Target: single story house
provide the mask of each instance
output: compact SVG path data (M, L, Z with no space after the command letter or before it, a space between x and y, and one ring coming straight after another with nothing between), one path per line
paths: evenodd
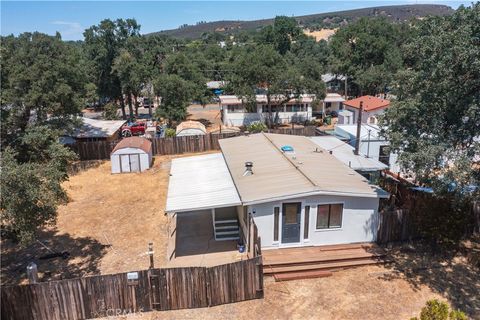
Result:
M152 142L146 138L138 137L128 137L121 140L115 147L112 152L110 157L111 161L111 169L112 173L142 172L150 168L152 163Z
M113 141L121 137L121 128L127 122L124 120L101 120L93 119L85 117L80 117L80 125L71 132L63 134L59 141L64 144L73 144L77 141L83 142L92 141Z
M205 127L206 126L201 123L202 122L189 120L190 121L185 121L180 123L176 128L176 136L187 136L204 135L208 132L207 131Z
M322 136L309 137L313 142L334 156L335 158L365 177L371 182L375 181L380 176L380 172L389 168L389 166L375 159L367 157L362 154L355 155L354 151L354 147L334 136L330 135Z
M343 103L345 100L342 96L336 93L328 93L325 97L322 102L322 112L323 114L328 113L333 111L338 113L339 111L343 110Z
M256 104L251 111L246 106L246 102L234 95L223 95L219 96L222 113L222 121L225 126L241 126L248 125L255 122L265 122L268 116L267 96L258 94L256 97ZM279 106L278 103L283 97L272 97L272 116L276 116L278 110L278 118L274 120L278 123L283 123L300 122L312 119L312 103L314 100L314 95L304 94L297 99L292 99L283 106Z
M308 138L300 136L261 133L219 140L222 153L176 159L172 160L166 208L166 212L177 219L176 230L187 228L196 221L210 221L212 228L210 237L219 240L237 240L248 244L251 218L255 222L263 249L354 243L375 241L377 235L379 198L389 197L387 193L376 186L369 184L366 179Z
M343 104L346 110L352 111L354 115L353 118L353 123L356 123L358 118L360 108L360 104L363 103L362 123L372 124L374 125L378 124L378 115L383 114L386 108L388 108L391 101L367 95L350 100L346 101Z
M389 142L384 137L379 136L380 129L377 125L367 124L362 124L360 133L360 137L359 153L367 158L376 160L388 166L389 171L396 173L400 173L400 168L397 162L398 155L389 151ZM337 124L332 134L338 138L347 142L354 148L357 135L357 125L339 125Z

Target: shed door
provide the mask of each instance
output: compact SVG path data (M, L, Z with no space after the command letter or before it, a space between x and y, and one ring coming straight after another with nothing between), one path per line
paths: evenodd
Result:
M131 154L130 157L130 166L131 172L139 172L140 170L140 155L138 154Z
M130 162L129 155L120 155L121 172L130 172Z

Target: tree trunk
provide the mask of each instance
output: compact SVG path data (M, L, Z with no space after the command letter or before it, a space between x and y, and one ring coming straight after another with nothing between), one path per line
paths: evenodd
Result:
M138 113L139 105L138 99L136 95L132 96L134 97L135 113L135 116L138 117Z
M125 107L125 103L123 98L123 94L120 98L120 102L122 113L122 119L125 120L127 119Z
M132 102L132 95L129 93L128 92L127 98L129 110L129 115L130 119L133 119L134 118L134 114Z

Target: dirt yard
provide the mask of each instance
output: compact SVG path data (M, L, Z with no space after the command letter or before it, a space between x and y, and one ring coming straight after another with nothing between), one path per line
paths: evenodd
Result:
M93 274L116 273L149 268L149 259L146 254L148 243L153 241L155 253L155 266L162 266L166 265L167 227L167 219L164 214L171 156L155 157L153 168L141 174L123 174L111 175L110 161L71 177L64 185L71 200L68 204L59 208L58 220L55 228L48 228L40 233L39 240L53 251L68 251L71 257L66 260L59 258L44 260L38 258L51 252L38 242L22 250L17 250L10 240L2 240L2 256L1 279L2 284L26 283L26 265L31 261L35 261L38 266L40 281L77 277Z
M208 132L215 131L213 130L218 130L221 124L221 113L220 108L218 104L209 104L204 107L200 105L190 105L187 110L188 114L187 118L190 120L200 121L205 125Z
M165 206L171 156L156 157L152 170L140 174L111 175L108 161L97 167L73 176L64 184L71 200L67 205L60 207L57 226L43 231L40 235L40 241L54 251L70 251L70 258L65 260L60 258L39 260L40 256L50 253L40 242L18 251L9 240L2 240L1 284L26 283L25 266L31 261L37 261L41 281L97 274L117 273L148 268L149 260L145 253L149 242L154 242L155 266L166 266L167 226L163 210ZM265 299L201 309L143 313L125 317L125 319L244 319L258 318L278 319L406 319L418 315L427 300L437 298L447 301L452 307L465 311L472 319L480 319L480 272L472 267L460 256L446 257L427 254L423 248L404 246L389 250L393 263L385 266L372 266L336 272L332 277L327 278L275 283L270 277L265 280Z

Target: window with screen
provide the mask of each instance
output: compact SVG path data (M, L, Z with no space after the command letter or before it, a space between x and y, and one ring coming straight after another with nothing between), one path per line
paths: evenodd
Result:
M326 229L341 228L342 224L343 210L343 204L327 204L323 205L317 205L317 214L316 229Z

